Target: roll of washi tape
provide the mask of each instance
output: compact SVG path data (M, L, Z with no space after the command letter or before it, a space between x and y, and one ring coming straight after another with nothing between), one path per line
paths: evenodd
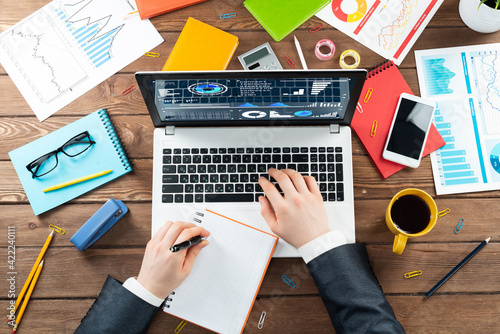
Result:
M349 49L343 52L340 57L340 62L339 60L340 66L344 69L354 69L358 67L360 63L360 57L359 53L353 50ZM352 64L347 64L345 60L345 58L349 58L349 57L354 59L354 63Z
M319 41L318 41L315 47L315 54L318 59L324 61L326 61L332 58L335 52L335 46L333 42L331 40L327 39L323 39ZM326 47L330 50L329 51L328 53L324 53L321 51L321 47Z

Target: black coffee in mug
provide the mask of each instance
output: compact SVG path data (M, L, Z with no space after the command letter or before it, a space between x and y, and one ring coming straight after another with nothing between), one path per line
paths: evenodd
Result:
M429 225L431 212L429 207L425 200L415 195L405 195L398 198L393 204L391 211L391 217L395 225L403 232L410 234L420 233Z

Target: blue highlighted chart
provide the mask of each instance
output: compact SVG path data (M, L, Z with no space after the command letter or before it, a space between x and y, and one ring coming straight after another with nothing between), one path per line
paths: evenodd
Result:
M471 158L467 156L467 150L460 146L458 142L460 138L456 138L453 132L452 125L442 114L438 103L438 106L435 111L434 124L446 143L447 144L437 151L437 155L439 158L442 171L441 175L441 183L446 186L457 185L462 185L480 182L468 160Z
M492 150L490 154L490 161L491 165L496 172L500 174L500 144L497 144Z
M188 90L192 93L194 94L201 95L219 95L224 93L227 91L227 87L221 84L215 83L205 83L203 84L196 84L189 86Z
M294 113L295 115L300 117L304 117L312 115L312 112L308 110L303 110L305 111L298 111Z
M456 75L450 70L444 66L445 58L437 58L435 59L428 59L423 61L424 69L424 74L427 80L426 81L427 88L430 95L435 95L450 94L454 92L454 90L450 88L450 81Z
M72 21L72 18L68 18L65 12L61 8L57 8L55 11L57 15L63 22L72 35L96 67L100 67L112 58L111 48L115 37L124 25L113 28L109 31L105 32L103 30L110 18L110 16L97 19L86 18L83 21L87 20L87 24L79 24L83 20Z

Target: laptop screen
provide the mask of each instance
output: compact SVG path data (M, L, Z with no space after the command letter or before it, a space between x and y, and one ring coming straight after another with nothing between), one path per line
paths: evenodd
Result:
M256 125L285 124L289 125L322 124L349 124L359 96L366 73L364 70L351 71L339 70L320 70L318 71L264 71L258 72L246 71L198 72L151 72L137 73L136 78L151 115L156 126L179 125Z

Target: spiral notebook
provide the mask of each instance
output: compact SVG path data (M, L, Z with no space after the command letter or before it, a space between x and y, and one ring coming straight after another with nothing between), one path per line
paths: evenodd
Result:
M35 215L40 214L79 196L132 170L131 166L122 147L118 137L105 110L100 109L84 117L30 143L10 152L9 155L26 193ZM43 155L59 148L70 139L87 130L95 144L78 156L70 157L61 152L57 154L58 165L50 173L34 179L26 167L29 163ZM62 183L103 171L112 169L112 173L56 190L44 193L43 189Z
M210 231L209 245L201 251L189 276L167 299L163 308L165 312L218 333L230 334L242 332L249 315L278 240L276 236L218 214L209 210L195 212L193 219L194 223Z
M386 61L370 71L369 72L361 93L358 105L351 123L351 127L356 133L366 149L379 172L382 178L386 178L407 166L386 160L382 156L382 154L399 98L401 93L405 92L414 95L396 65L391 61ZM433 124L432 123L422 156L426 156L446 144Z

